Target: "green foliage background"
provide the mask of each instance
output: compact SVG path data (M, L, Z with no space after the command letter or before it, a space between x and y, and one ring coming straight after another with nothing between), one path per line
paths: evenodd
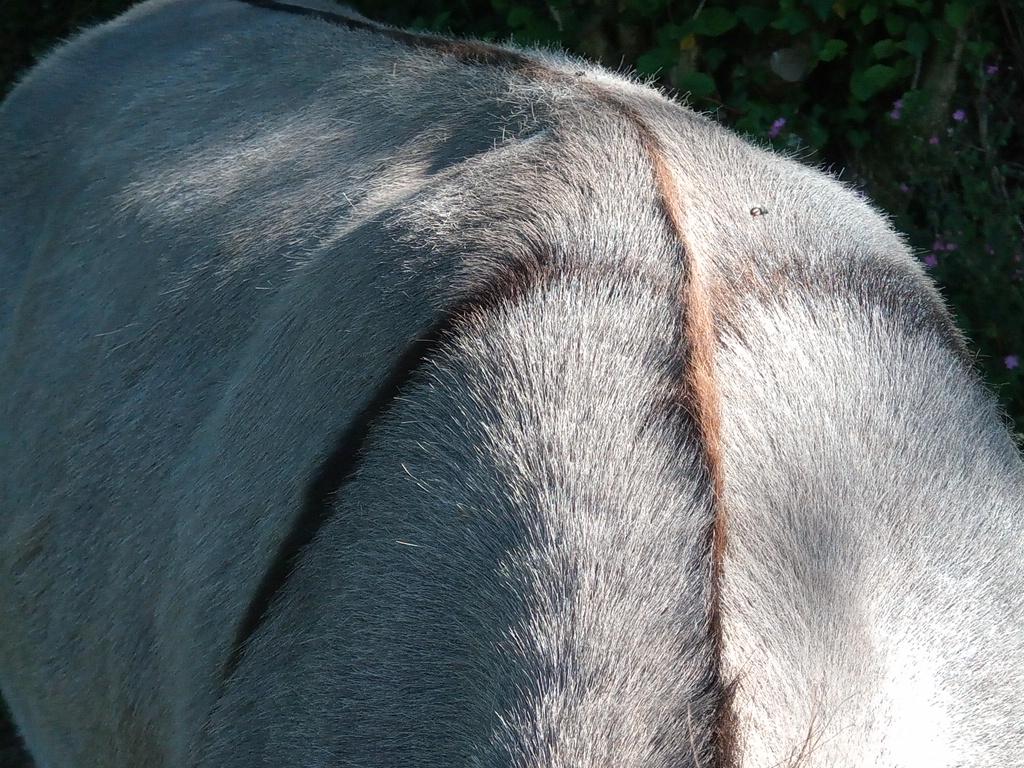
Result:
M353 3L366 15L398 25L568 49L614 68L630 68L687 97L692 105L751 137L838 170L892 216L939 283L979 354L978 363L1020 429L1024 424L1024 98L1024 3L1020 0L740 0L589 0L364 0ZM111 16L131 3L125 0L7 0L0 21L0 91L53 42L87 22Z

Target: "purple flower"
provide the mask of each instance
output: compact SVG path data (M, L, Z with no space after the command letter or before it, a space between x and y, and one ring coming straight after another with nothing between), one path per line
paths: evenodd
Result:
M942 251L946 249L946 246L944 241L941 237L937 237L933 242L932 249L934 251Z
M924 257L923 262L927 268L935 268L938 264L938 259L936 255L931 252Z
M993 247L989 244L986 244L985 249L986 253L990 255L994 255L995 251Z
M999 66L996 64L990 64L986 66L985 71L988 76L996 76L999 72Z
M901 113L903 106L903 99L898 99L893 102L893 106L892 110L888 113L890 118L895 121L898 121L901 117Z
M928 139L929 144L934 146L939 145L940 141L937 135L933 135Z
M965 121L967 116L965 110L962 109L958 109L952 113L952 119L957 122L961 123Z
M782 129L786 124L786 119L783 117L778 117L772 124L768 132L768 137L774 139L779 135Z
M1020 361L1019 356L1015 354L1011 354L1004 357L1004 363L1006 368L1010 370L1015 369L1019 367Z
M894 109L888 113L890 118L894 121L900 120L901 114L899 110Z
M911 188L904 182L899 183L899 190L905 194L909 194L911 192Z
M958 245L955 243L949 242L951 243L946 243L945 248L945 250L949 252L958 250Z

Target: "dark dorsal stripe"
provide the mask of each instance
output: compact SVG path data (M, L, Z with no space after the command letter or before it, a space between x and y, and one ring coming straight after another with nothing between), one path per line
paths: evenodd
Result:
M373 426L405 388L423 363L447 335L456 317L469 309L465 306L448 313L407 347L369 401L339 437L332 451L322 462L307 487L302 508L282 542L260 582L237 630L222 675L226 681L237 669L249 641L260 628L276 595L283 588L305 549L330 516L334 496L354 474ZM461 61L486 66L502 66L519 70L536 70L540 66L528 57L517 52L473 42L466 42L397 30L339 14L270 0L238 0L252 6L320 20L351 30L370 32L412 47L427 48L451 55ZM513 279L491 293L491 299L480 297L472 303L479 307L490 303L496 295L508 292L510 283L521 284L521 280Z
M277 594L283 589L309 544L332 515L338 493L357 471L375 426L416 381L417 374L425 362L441 353L446 342L456 334L460 323L477 314L518 300L532 291L541 290L562 279L578 282L585 272L602 276L607 269L600 265L581 267L572 264L552 265L544 255L536 255L532 260L513 264L481 291L457 303L424 332L409 343L370 398L336 440L331 451L322 461L311 477L303 498L303 504L259 584L239 626L223 671L223 679L227 680L237 669L249 641L261 627ZM632 273L633 278L649 285L656 291L670 292L674 289L662 276L642 270ZM617 269L609 278L623 276Z
M272 561L259 584L240 624L223 671L223 679L227 680L235 671L249 641L264 622L273 599L282 590L306 548L330 517L335 496L356 471L374 425L401 394L422 364L440 344L454 322L454 313L449 313L409 344L368 401L337 439L330 453L323 459L306 488L302 507L286 537L282 540Z
M650 162L658 203L667 228L676 241L684 277L679 295L683 315L681 339L686 348L680 352L687 365L677 393L678 403L692 418L704 450L712 520L706 537L711 565L711 599L708 608L709 632L715 651L709 683L719 690L719 706L714 726L715 768L727 768L735 763L733 719L730 700L732 687L724 679L721 667L723 644L721 614L721 586L727 525L724 503L724 467L720 439L719 399L714 373L715 330L708 283L686 242L681 204L662 142L654 130L632 105L594 83L553 69L520 52L498 46L400 30L335 13L269 0L238 0L253 6L321 20L350 30L370 32L412 48L429 49L467 64L509 69L541 81L570 84L630 124ZM282 586L302 551L329 514L331 497L352 474L371 426L450 327L457 312L450 312L423 337L409 348L353 426L346 431L311 485L304 510L263 581L240 629L227 666L226 677L235 669L245 644L259 626L276 591ZM501 280L488 299L473 301L476 309L507 293L509 285L524 286L521 273L510 280ZM539 263L521 269L535 275L550 275L550 271Z

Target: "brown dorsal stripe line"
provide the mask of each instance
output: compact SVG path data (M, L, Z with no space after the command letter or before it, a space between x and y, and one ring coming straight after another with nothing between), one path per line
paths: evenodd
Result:
M661 212L679 247L684 276L680 299L685 313L683 338L690 345L685 356L686 374L680 388L679 396L694 420L705 455L705 465L709 474L713 519L708 538L711 572L710 586L709 629L714 645L717 667L715 675L723 693L717 717L715 739L716 753L715 768L727 768L735 764L735 730L731 705L731 688L724 680L721 667L724 647L721 603L724 555L727 542L727 518L724 503L724 464L721 440L720 398L715 371L715 352L717 337L706 279L699 261L687 242L683 218L683 208L662 142L641 115L634 109L603 89L586 82L574 81L577 86L621 116L634 127L641 145L650 163Z
M704 442L716 507L724 500L724 479L720 432L719 396L714 369L716 337L708 290L701 266L687 242L682 215L683 209L662 143L644 119L633 109L598 87L587 87L586 90L626 119L636 130L643 148L651 164L659 205L668 225L679 245L685 270L685 281L682 291L687 316L685 323L690 348L688 358L688 398ZM725 536L723 529L718 535Z
M633 126L650 161L662 213L679 243L687 273L685 295L688 318L686 325L691 345L690 355L693 359L689 367L692 391L687 398L697 400L692 404L707 445L709 470L718 504L723 498L724 477L719 436L718 395L714 377L714 325L703 274L686 241L681 202L661 142L647 123L635 110L601 88L550 69L520 52L473 41L452 40L434 35L413 33L327 12L270 0L239 0L250 5L314 18L353 30L368 31L410 46L435 50L467 63L506 67L535 75L542 80L572 84L610 108Z
M724 506L724 468L721 443L720 400L715 373L716 334L709 292L701 264L687 244L682 213L683 209L662 142L645 120L635 109L593 83L556 71L518 51L474 41L453 40L434 35L409 32L338 14L270 0L238 0L253 6L318 19L352 30L371 32L413 48L429 49L451 56L464 63L511 69L543 81L570 84L616 113L633 127L650 164L660 209L668 227L678 244L684 276L680 299L685 310L683 339L690 346L686 351L686 373L678 394L694 420L705 454L705 463L709 477L713 518L708 540L711 566L709 629L715 648L718 668L713 672L722 693L716 724L716 768L725 768L734 764L734 732L728 684L724 681L721 668L723 645L721 610L721 589L724 554L727 540L727 521Z

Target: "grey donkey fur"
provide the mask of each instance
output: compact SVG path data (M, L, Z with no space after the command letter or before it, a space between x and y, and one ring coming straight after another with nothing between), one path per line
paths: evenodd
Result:
M0 106L0 687L38 768L321 766L532 768L931 768L1024 766L1024 473L1018 452L938 296L888 222L834 178L752 146L646 87L566 56L440 40L239 0L152 0L56 49ZM268 593L267 578L318 492L324 514ZM339 453L351 462L343 477L323 485Z

